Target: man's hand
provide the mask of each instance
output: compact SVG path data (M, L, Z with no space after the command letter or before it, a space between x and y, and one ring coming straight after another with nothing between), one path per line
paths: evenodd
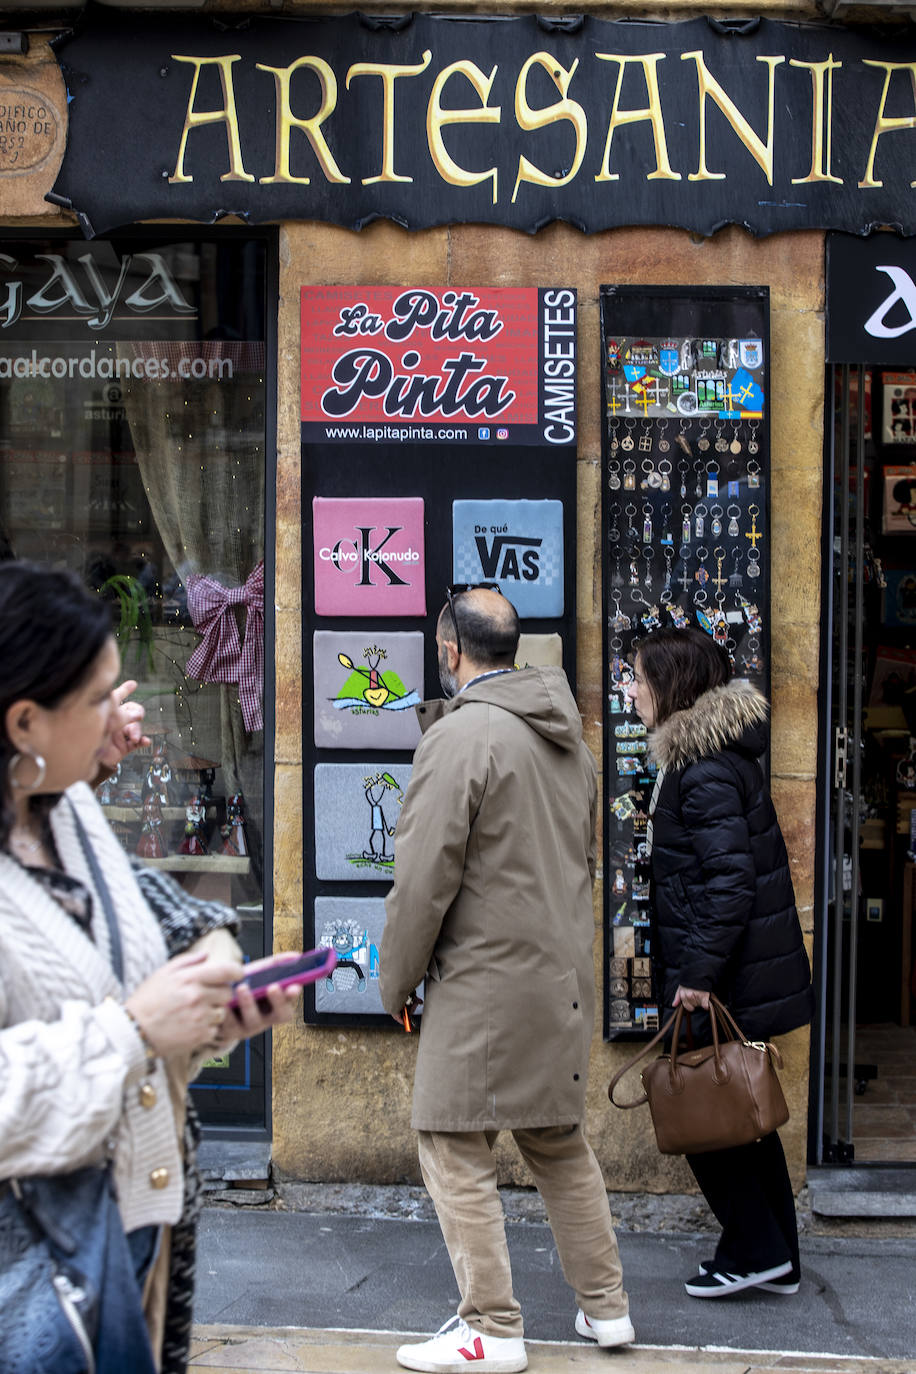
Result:
M423 999L411 994L400 1011L392 1014L392 1018L401 1025L407 1031L413 1029L413 1019L417 1009L423 1005Z
M146 711L140 703L127 700L138 686L136 680L127 680L113 691L115 709L112 715L112 726L100 758L102 771L93 786L97 786L114 771L125 757L136 749L149 746L152 740L142 733L142 722Z
M687 988L679 986L674 997L673 1006L682 1005L686 1012L691 1012L700 1009L708 1010L710 993L707 991Z

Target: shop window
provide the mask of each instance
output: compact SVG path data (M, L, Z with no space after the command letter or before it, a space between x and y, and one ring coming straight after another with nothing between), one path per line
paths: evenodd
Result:
M59 238L0 240L0 542L2 554L71 568L110 603L125 676L137 680L152 746L126 760L98 795L125 850L170 873L194 895L231 903L241 914L244 953L256 957L264 947L265 852L264 663L265 456L268 425L265 317L268 239L222 233L208 242L127 236L89 243ZM263 1043L207 1065L195 1090L204 1118L223 1125L263 1124L265 1107Z
M916 1032L916 961L914 943L916 900L916 405L916 368L902 365L892 368L835 366L828 372L828 482L825 489L825 544L821 777L828 783L820 811L824 852L820 895L819 962L823 1096L814 1108L818 1124L811 1147L815 1163L916 1164L911 1121L916 1100L911 1069Z

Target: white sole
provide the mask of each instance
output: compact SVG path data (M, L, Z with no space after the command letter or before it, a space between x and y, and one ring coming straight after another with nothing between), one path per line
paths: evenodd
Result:
M619 1332L613 1336L607 1335L602 1338L594 1328L588 1324L584 1314L580 1313L577 1317L575 1327L577 1334L584 1338L596 1342L600 1348L608 1349L635 1342L635 1332L632 1324L627 1319L625 1326L622 1319Z
M756 1285L762 1290L787 1296L796 1295L799 1291L800 1285L799 1281L789 1284L778 1282L771 1282L767 1281ZM715 1267L713 1261L703 1261L700 1266L701 1272L708 1272L713 1271Z
M426 1374L462 1374L467 1370L476 1371L480 1374L518 1374L527 1369L527 1358L522 1362L518 1360L486 1359L480 1360L474 1359L468 1360L463 1358L458 1362L444 1364L440 1362L425 1361L421 1358L408 1360L397 1354L397 1361L402 1367Z
M461 1374L467 1370L476 1371L476 1374L519 1374L528 1368L527 1356L506 1358L488 1357L481 1359L460 1357L455 1360L444 1363L440 1360L426 1359L420 1354L412 1355L410 1346L399 1348L396 1352L396 1360L402 1367L426 1374Z

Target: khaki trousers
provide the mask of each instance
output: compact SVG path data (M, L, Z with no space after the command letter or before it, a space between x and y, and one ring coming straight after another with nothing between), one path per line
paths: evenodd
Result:
M419 1159L423 1178L435 1206L460 1293L459 1315L473 1328L488 1335L523 1336L521 1309L513 1294L511 1271L493 1147L499 1132L419 1132ZM516 1129L511 1132L544 1202L565 1278L574 1291L578 1304L588 1316L605 1321L628 1315L628 1300L622 1286L622 1271L604 1183L596 1160L578 1125Z

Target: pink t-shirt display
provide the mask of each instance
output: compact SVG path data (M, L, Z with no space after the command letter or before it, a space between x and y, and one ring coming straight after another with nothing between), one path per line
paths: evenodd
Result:
M422 616L426 614L425 577L424 506L423 498L315 498L313 502L314 584L315 612L324 616Z

